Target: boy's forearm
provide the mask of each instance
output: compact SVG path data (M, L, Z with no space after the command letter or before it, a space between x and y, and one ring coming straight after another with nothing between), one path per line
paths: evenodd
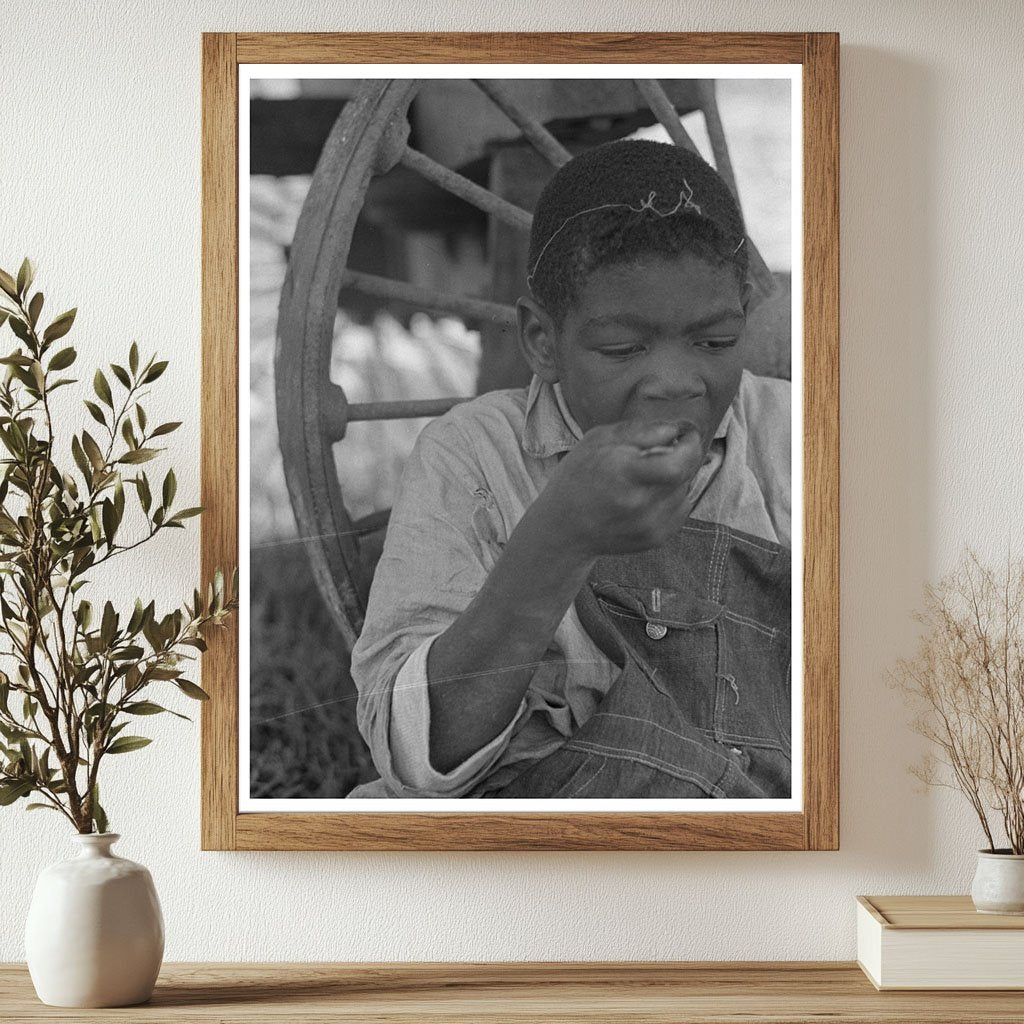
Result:
M560 622L585 581L594 559L575 544L567 526L548 513L541 499L528 510L510 538L500 558L478 594L462 614L431 646L427 664L430 711L430 762L439 772L448 772L495 737L511 721Z

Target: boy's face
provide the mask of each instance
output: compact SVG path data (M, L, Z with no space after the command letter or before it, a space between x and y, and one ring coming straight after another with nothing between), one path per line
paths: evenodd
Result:
M561 328L549 327L556 337L552 349L553 377L560 383L569 408L583 430L623 420L679 423L697 426L706 451L719 424L737 392L743 367L740 339L745 323L746 292L730 267L717 267L697 256L685 254L675 257L652 255L633 262L599 267L588 276L576 304L567 312Z

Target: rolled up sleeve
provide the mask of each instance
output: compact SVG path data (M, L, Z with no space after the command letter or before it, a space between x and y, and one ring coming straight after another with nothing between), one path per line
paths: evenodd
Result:
M499 735L448 773L438 773L429 761L430 720L427 663L430 644L461 614L484 583L508 538L469 438L450 420L443 418L425 427L406 465L390 519L385 546L374 576L364 627L352 653L352 675L358 690L357 721L385 785L397 797L458 797L469 791L487 772L504 751L526 704Z

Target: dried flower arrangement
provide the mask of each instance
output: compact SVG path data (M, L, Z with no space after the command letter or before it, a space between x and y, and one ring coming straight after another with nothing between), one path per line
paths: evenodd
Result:
M913 724L915 731L933 741L939 751L910 770L925 783L958 789L967 798L979 819L990 852L997 852L996 838L1004 835L1009 848L1002 847L1003 853L1024 854L1024 561L1008 558L1005 572L997 572L984 565L970 552L959 567L934 586L927 587L924 610L915 616L924 628L915 657L900 661L895 672L895 682L920 710Z

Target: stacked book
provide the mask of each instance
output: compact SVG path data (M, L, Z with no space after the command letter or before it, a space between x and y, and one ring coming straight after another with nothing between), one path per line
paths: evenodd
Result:
M857 921L858 963L877 989L1024 989L1024 915L998 915L977 913L969 896L858 896Z

